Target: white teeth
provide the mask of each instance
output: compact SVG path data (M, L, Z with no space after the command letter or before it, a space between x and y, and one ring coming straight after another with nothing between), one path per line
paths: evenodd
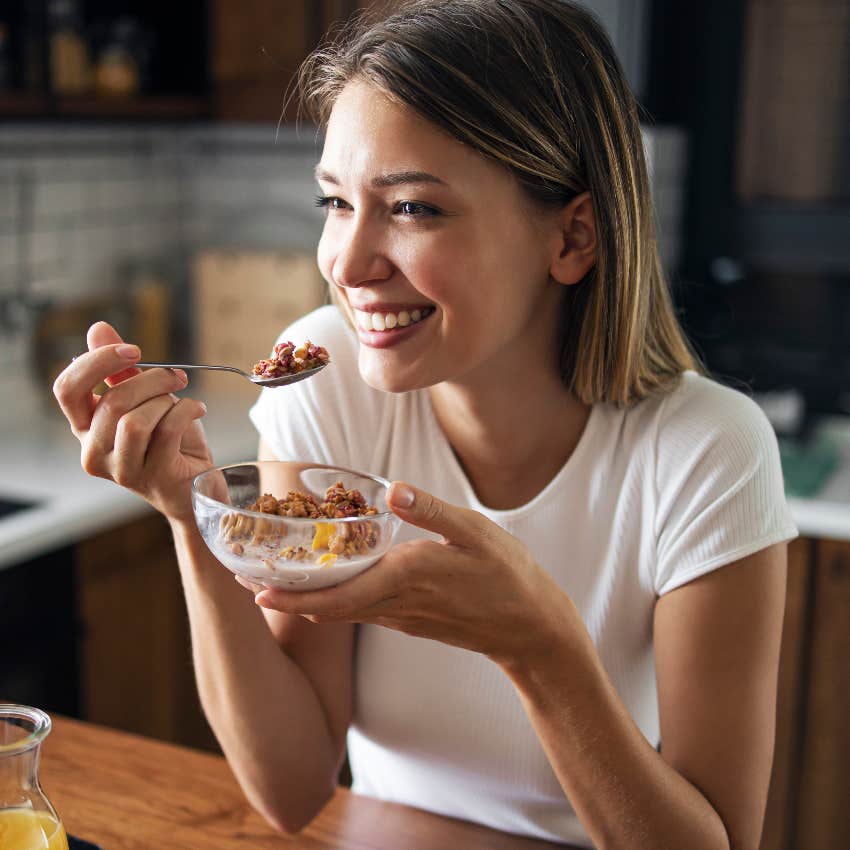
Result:
M354 311L357 325L362 329L368 331L380 331L391 330L397 327L406 327L413 323L420 321L432 313L434 308L416 309L412 311L402 310L397 313L366 312L358 310Z

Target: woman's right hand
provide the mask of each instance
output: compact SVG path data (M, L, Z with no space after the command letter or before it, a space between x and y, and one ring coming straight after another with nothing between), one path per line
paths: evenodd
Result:
M87 336L88 352L76 358L55 380L54 393L82 448L81 465L91 475L108 479L140 495L172 521L192 522L191 483L194 476L212 466L212 458L199 420L207 410L203 403L187 398L178 399L173 393L187 386L185 374L166 369L137 370L132 365L142 357L137 346L125 346L119 334L106 322L98 322L90 328ZM94 389L105 381L109 389L101 396L95 395Z

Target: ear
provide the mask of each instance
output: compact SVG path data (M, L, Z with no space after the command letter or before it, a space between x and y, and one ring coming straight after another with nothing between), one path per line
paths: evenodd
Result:
M576 197L556 214L555 225L557 233L554 237L553 254L550 270L551 277L560 284L569 285L580 282L596 262L597 231L592 201L589 192L584 192Z

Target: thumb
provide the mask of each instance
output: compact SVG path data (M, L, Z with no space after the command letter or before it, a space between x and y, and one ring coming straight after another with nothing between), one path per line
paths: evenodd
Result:
M87 334L87 343L89 351L108 345L122 343L123 339L111 325L104 321L98 321L90 327ZM107 386L114 386L139 373L139 369L129 368L110 376L106 380Z
M440 534L450 542L465 545L481 539L481 524L488 522L483 516L474 511L457 506L441 500L425 491L403 482L396 481L391 484L387 494L387 502L392 511L404 520L418 527Z
M98 321L89 328L87 335L87 340L89 351L107 345L120 343L124 341L115 329L111 325L104 321Z

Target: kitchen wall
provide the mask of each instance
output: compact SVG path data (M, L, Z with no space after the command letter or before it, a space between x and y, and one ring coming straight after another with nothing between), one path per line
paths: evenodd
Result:
M313 131L266 127L74 127L43 125L4 127L0 136L0 415L43 408L45 391L36 378L31 335L38 310L46 305L60 306L124 290L141 274L158 276L170 286L175 328L187 328L190 309L188 278L191 256L208 247L270 250L294 248L313 252L321 227L321 213L314 207L312 169L318 154ZM665 262L672 269L676 265L685 149L681 134L670 128L647 128L645 136Z
M191 256L204 247L255 249L297 248L313 252L321 227L321 215L312 202L315 189L311 174L317 153L312 132L272 128L89 128L16 126L0 132L0 401L15 398L17 408L40 405L43 392L34 374L32 333L36 316L45 305L60 306L123 291L141 274L164 280L171 290L174 326L186 328L189 309L188 269ZM13 407L0 402L0 420Z

